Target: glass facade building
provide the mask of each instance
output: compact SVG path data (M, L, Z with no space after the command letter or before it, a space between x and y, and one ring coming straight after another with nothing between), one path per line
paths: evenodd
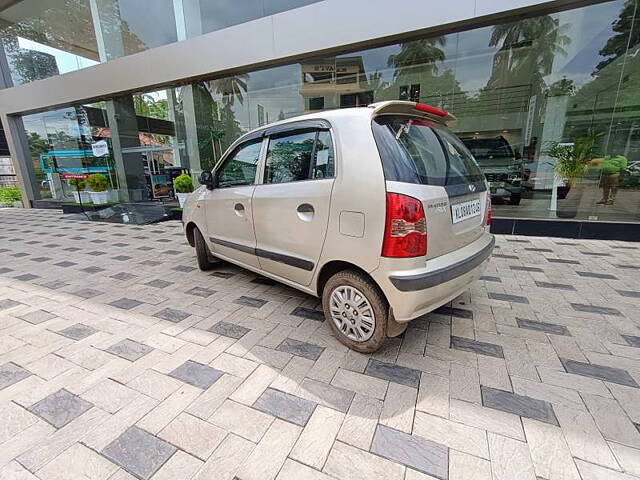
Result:
M490 183L494 202L494 218L521 221L535 220L632 225L640 223L640 14L637 0L613 0L561 10L520 14L515 18L483 18L477 27L471 21L442 33L427 33L389 41L334 49L330 55L311 52L292 61L235 70L232 75L211 71L209 77L178 80L172 84L93 99L19 116L19 129L27 148L34 201L72 202L73 190L65 172L99 172L107 177L113 202L171 201L171 179L184 171L196 178L202 170L212 168L235 138L252 129L277 120L328 109L364 106L377 101L399 99L425 103L450 111L458 120L451 126L475 157ZM151 8L136 0L61 0L46 2L23 0L0 12L0 37L12 85L23 84L95 65L317 3L309 0L194 1L158 0ZM558 168L562 161L578 163L578 174Z

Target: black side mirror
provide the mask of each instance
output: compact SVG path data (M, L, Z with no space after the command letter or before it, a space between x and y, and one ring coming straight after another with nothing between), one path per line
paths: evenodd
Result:
M211 191L214 187L214 178L213 174L209 171L203 171L200 176L199 179L199 183L206 186Z

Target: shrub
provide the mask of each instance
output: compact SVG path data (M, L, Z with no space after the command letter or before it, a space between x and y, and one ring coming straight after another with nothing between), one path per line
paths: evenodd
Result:
M102 192L108 190L108 184L107 177L102 174L91 174L87 179L87 184L92 192Z
M189 193L193 192L193 182L191 176L184 174L180 174L173 182L174 188L176 192L181 193Z
M70 186L77 190L82 191L86 188L86 183L85 179L81 178L73 178L69 180L69 182Z
M19 188L15 187L0 187L0 203L11 204L22 200L21 192L20 192Z

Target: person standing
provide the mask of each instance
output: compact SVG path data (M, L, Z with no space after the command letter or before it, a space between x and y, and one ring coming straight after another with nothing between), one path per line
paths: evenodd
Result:
M606 157L602 165L602 174L600 182L600 186L603 191L602 199L596 203L598 204L613 205L616 197L621 174L627 167L627 160L625 156L620 155L613 157Z

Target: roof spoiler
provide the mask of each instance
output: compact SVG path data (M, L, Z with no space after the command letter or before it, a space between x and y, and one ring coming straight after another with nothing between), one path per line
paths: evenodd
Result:
M407 114L423 116L439 122L448 124L457 121L456 117L448 112L429 105L415 102L395 100L378 102L368 105L368 107L373 109L373 115L388 114Z

